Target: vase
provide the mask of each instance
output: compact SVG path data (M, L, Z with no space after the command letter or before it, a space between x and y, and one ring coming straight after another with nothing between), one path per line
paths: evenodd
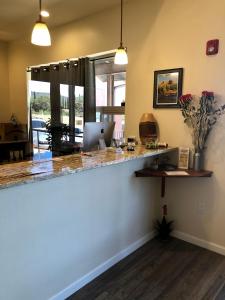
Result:
M141 118L139 124L139 133L140 139L142 144L145 145L150 142L153 141L157 140L158 132L157 126L157 122L152 113L144 113Z
M193 167L194 171L199 171L203 169L203 153L201 152L195 152L194 155L193 163Z

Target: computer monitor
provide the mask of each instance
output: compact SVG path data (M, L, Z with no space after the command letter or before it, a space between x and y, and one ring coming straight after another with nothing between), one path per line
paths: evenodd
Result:
M103 135L104 137L105 143L108 148L111 144L111 142L113 135L114 128L115 126L115 122L86 122L84 127L83 140L83 150L86 151L90 151L97 150L99 146L99 140Z

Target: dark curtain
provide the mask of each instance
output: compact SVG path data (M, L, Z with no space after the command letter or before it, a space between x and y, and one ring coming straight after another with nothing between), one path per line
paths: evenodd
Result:
M88 58L84 58L84 100L85 98L84 105L84 121L87 122L95 122L96 120L96 105L95 86L95 68L94 61L90 61Z
M59 82L60 75L58 66L52 65L50 65L50 76L49 80L50 84L50 94L51 114L51 123L52 125L59 124L60 122L60 80Z
M31 107L29 107L29 122L30 124L28 134L29 141L30 141L27 146L26 153L28 156L32 156L33 150L33 133L31 123L32 125L32 118Z
M31 80L47 82L50 82L50 91L51 113L51 123L46 125L51 137L50 146L54 155L67 154L75 149L67 143L62 143L62 133L69 137L69 142L74 143L75 139L75 87L80 86L84 87L84 122L96 121L96 112L95 89L95 67L94 62L89 60L89 58L79 58L81 59L63 62L58 64L51 64L47 66L42 66L38 68L31 68ZM64 126L61 122L60 84L64 84L69 86L68 90L69 92L69 101L68 105L69 111L69 126Z
M36 68L32 68L31 71L31 80L39 81L50 82L50 67L48 66L41 66L43 67Z
M90 61L90 59L86 57L87 58L81 58L75 61L69 61L57 64L53 64L49 66L42 66L38 68L31 68L31 80L40 81L50 82L51 84L50 92L51 98L51 107L52 121L56 123L60 122L60 84L65 84L75 86L84 86L84 122L96 121L96 111L95 88L95 70L94 61Z

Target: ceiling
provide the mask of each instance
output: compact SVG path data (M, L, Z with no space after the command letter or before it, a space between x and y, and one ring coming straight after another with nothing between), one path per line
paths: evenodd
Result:
M38 17L39 4L39 0L0 0L0 40L7 41L13 40L18 38L26 33L31 32L34 23ZM46 21L50 27L58 26L73 21L109 8L115 5L119 5L121 0L42 0L43 9L49 10L50 16Z

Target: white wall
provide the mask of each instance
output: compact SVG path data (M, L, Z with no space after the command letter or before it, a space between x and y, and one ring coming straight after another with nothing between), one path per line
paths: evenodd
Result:
M27 184L16 187L0 190L0 274L0 299L9 300L46 300L61 292L60 296L53 299L63 299L75 290L72 289L77 286L76 281L97 267L122 251L126 251L130 245L138 243L152 231L153 221L157 208L156 194L159 190L157 181L153 179L135 178L134 171L142 168L150 159L139 159L131 161L57 178L31 184Z

